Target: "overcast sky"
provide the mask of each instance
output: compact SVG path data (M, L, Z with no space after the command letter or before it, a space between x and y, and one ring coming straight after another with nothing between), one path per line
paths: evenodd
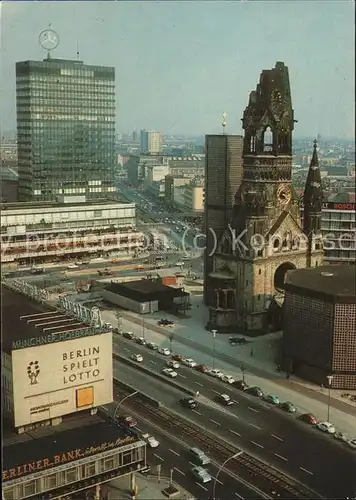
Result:
M15 61L28 60L42 60L45 55L38 42L38 34L50 24L60 37L60 46L53 52L53 57L75 59L78 41L81 60L88 64L112 66L116 67L117 131L122 132L143 128L161 131L166 134L200 134L220 132L221 112L228 112L228 133L241 133L241 117L248 100L249 92L256 86L261 70L273 67L278 59L289 67L295 116L298 121L295 131L296 136L316 135L353 138L355 118L354 59L354 5L352 1L337 0L324 2L319 0L244 1L167 1L41 2L1 2L1 123L3 131L15 130Z

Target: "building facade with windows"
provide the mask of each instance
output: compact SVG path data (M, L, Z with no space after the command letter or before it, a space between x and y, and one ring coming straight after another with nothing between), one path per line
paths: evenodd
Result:
M283 367L289 374L293 373L307 380L324 386L328 386L328 376L332 376L332 388L356 390L356 338L355 334L356 318L356 265L330 265L318 267L288 271L285 286L286 291L284 307Z
M40 61L26 61L16 63L16 90L19 190L19 201L56 201L59 195L85 195L89 200L106 197L113 198L116 192L115 178L115 70L111 67L85 65L82 61L47 59Z
M158 154L162 153L163 149L163 137L162 133L153 131L140 130L140 152L144 154L146 153L154 154Z
M23 203L5 203L1 205L1 237L2 241L1 262L13 262L21 264L34 263L44 263L55 260L62 260L70 257L74 258L110 256L116 256L121 253L134 252L144 245L144 234L136 230L136 209L134 203L122 203L102 201L93 202L77 201L77 203L65 203L66 199L62 198L62 203L41 202Z

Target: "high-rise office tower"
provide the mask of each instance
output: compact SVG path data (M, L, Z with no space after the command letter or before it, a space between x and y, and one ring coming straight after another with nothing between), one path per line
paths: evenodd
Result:
M205 141L205 219L204 217L206 240L206 245L204 267L204 295L205 303L209 305L209 300L212 296L209 275L213 269L213 254L216 249L216 245L231 219L233 206L235 202L235 195L241 183L243 172L242 160L243 144L243 137L239 135L207 135Z
M163 147L163 137L162 133L158 132L142 130L140 132L140 153L158 154L162 153Z
M26 61L16 63L17 128L18 146L19 201L56 201L59 195L73 195L86 196L88 200L98 198L115 197L116 188L114 179L115 167L115 71L113 67L92 66L86 65L81 61L48 58L42 61Z

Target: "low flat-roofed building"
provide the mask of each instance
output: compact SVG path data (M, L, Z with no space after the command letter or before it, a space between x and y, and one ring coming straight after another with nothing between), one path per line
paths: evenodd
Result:
M32 263L41 263L70 257L75 258L83 258L102 256L116 256L121 252L134 251L142 246L144 242L144 235L136 229L136 208L134 203L122 203L107 201L87 202L83 200L59 203L43 202L15 203L5 203L1 205L1 233L2 243L1 262L16 262L21 264Z
M121 428L114 422L102 418L98 415L80 414L70 418L66 418L56 427L43 426L18 435L4 425L3 433L2 487L4 500L41 499L47 500L65 497L81 491L86 499L85 492L94 488L104 490L103 484L115 478L135 472L146 466L146 444L138 438L135 434Z
M141 314L151 313L160 310L166 310L177 311L183 304L185 307L190 295L181 288L176 288L162 284L161 280L142 279L123 283L112 282L105 286L103 292L103 298L107 301Z
M331 265L325 266L288 271L285 283L283 354L283 365L288 373L293 373L310 381L327 386L330 375L332 388L356 389L356 265Z

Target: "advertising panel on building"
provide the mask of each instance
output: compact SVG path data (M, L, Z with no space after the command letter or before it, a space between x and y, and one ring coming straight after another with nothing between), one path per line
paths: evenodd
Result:
M14 405L14 420L17 427L58 417L82 410L106 404L112 401L113 389L112 358L112 332L56 343L12 351L12 362Z

